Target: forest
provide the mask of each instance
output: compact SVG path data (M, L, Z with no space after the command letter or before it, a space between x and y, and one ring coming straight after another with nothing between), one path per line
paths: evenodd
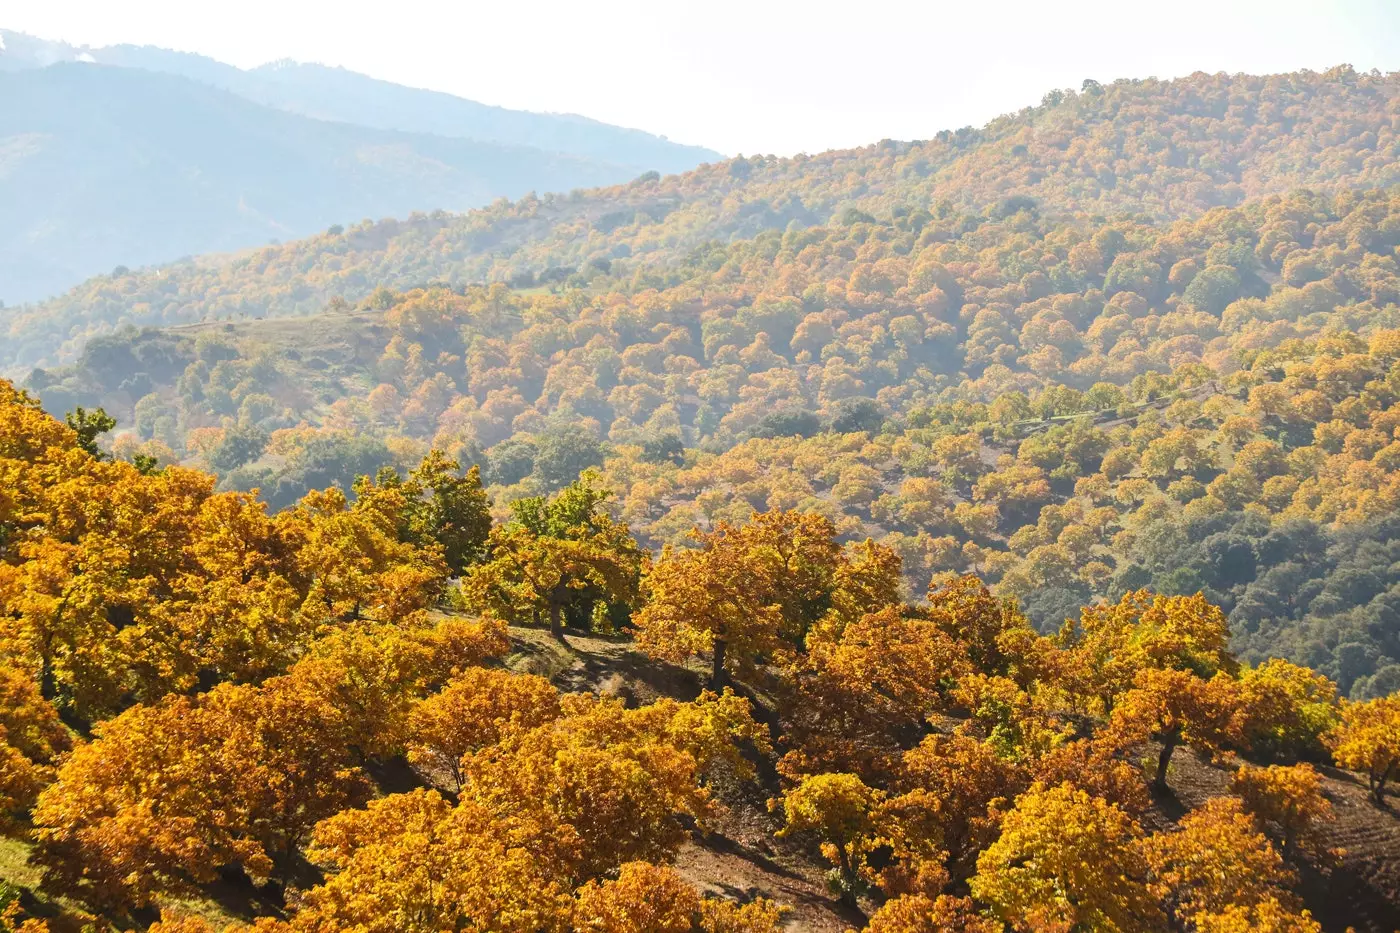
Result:
M980 128L814 156L738 158L627 185L357 225L250 253L104 275L44 304L0 310L0 508L0 931L616 933L1234 931L1387 931L1399 928L1400 582L1400 97L1396 74L1330 72L1086 83Z
M905 600L900 555L871 539L846 543L823 514L775 508L692 532L694 546L649 552L608 511L610 493L592 469L552 494L519 498L497 522L480 476L433 450L407 475L387 467L352 488L315 490L275 513L249 492L215 492L215 477L193 468L111 459L96 443L112 419L81 412L60 423L8 382L0 385L0 642L5 645L0 720L0 809L6 820L7 859L31 885L3 884L5 929L26 933L94 927L157 931L592 931L769 933L792 908L765 896L701 896L680 860L702 843L770 865L780 846L826 862L827 918L880 933L968 930L1324 930L1318 917L1377 930L1395 921L1395 876L1335 844L1340 822L1387 826L1382 846L1397 838L1387 787L1400 768L1400 696L1347 701L1328 677L1279 658L1251 666L1232 651L1226 614L1201 595L1161 595L1142 588L1091 606L1048 635L971 573L941 580L918 603ZM601 643L615 648L596 689L563 690L536 661ZM736 843L735 819L759 840Z

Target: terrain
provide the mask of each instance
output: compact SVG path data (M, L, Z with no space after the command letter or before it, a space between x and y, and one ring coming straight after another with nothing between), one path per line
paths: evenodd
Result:
M18 933L102 923L154 933L438 933L758 933L865 930L869 933L1308 933L1399 929L1400 557L1400 76L1332 71L1090 82L980 127L794 159L753 156L570 194L533 194L477 210L350 225L287 244L98 277L51 301L7 310L0 415L0 795L0 904Z
M492 108L451 96L401 87L336 69L290 63L248 72L193 55L127 47L90 51L61 48L26 51L26 37L5 32L0 57L0 205L9 221L0 244L0 298L12 305L47 297L97 273L152 265L198 254L243 250L341 225L422 211L463 210L537 190L567 190L626 181L648 171L688 169L718 154L572 116L540 115Z

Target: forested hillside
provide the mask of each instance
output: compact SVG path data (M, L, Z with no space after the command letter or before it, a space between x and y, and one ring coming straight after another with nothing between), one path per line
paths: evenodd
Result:
M0 367L43 365L71 358L84 338L122 323L173 324L234 317L317 313L336 297L356 303L376 288L564 278L616 263L623 275L682 258L705 243L869 217L886 224L898 215L1013 213L1030 199L1039 212L1058 218L1074 214L1171 220L1302 186L1337 188L1384 187L1397 181L1396 76L1358 74L1343 68L1324 74L1303 73L1268 77L1199 75L1177 81L1125 81L1051 93L1040 106L920 143L885 142L865 149L786 159L752 156L668 178L645 176L630 185L581 194L530 197L462 215L442 214L348 227L343 233L270 248L237 259L93 279L62 298L10 314Z
M1329 679L1283 661L1243 666L1227 647L1226 617L1203 597L1130 592L1047 637L972 576L947 578L916 605L901 599L899 555L872 540L845 544L822 515L775 509L696 533L696 546L649 557L607 510L608 493L590 472L553 495L514 500L505 521L493 524L479 477L433 451L406 476L390 468L355 483L353 504L341 490L314 491L274 515L249 494L214 492L214 477L181 467L111 461L94 452L106 421L79 413L65 426L0 381L0 686L1 923L18 933L74 929L93 921L164 933L324 931L559 933L776 933L780 928L913 933L1071 929L1142 931L1393 929L1400 882L1388 857L1400 835L1386 792L1399 760L1397 697L1340 703ZM770 900L772 890L804 892L797 905ZM826 893L809 882L827 864Z
M1400 590L1393 517L1400 503L1397 453L1400 200L1379 192L1266 198L1173 224L1049 220L1027 208L1005 217L956 213L790 231L697 251L665 274L618 282L600 270L586 287L520 292L503 287L375 292L363 306L314 319L215 325L93 339L73 369L34 373L28 383L56 411L101 404L133 429L118 446L172 462L194 457L223 473L231 488L259 488L275 506L390 462L406 467L433 445L482 468L498 501L558 488L587 466L601 467L621 496L621 514L648 546L681 542L690 526L743 518L751 508L795 507L822 512L848 537L873 536L902 554L913 592L941 573L975 571L1021 602L1039 624L1055 626L1085 601L1148 585L1168 593L1207 592L1230 612L1241 650L1254 659L1280 654L1329 673L1346 691L1393 690L1400 675Z
M22 390L0 380L0 812L0 931L60 933L94 920L161 933L401 933L954 933L1309 933L1400 929L1399 827L1392 793L1400 752L1400 76L1333 72L1086 84L978 129L812 157L738 159L628 185L350 227L243 256L103 277L49 303L8 311L7 365L25 371Z

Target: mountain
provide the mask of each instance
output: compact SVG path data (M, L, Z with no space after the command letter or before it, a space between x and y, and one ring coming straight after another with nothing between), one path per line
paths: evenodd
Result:
M356 303L380 285L401 288L433 282L562 280L594 263L635 270L682 259L705 243L869 217L885 221L922 212L943 216L955 211L1013 213L1028 205L1045 217L1143 215L1160 221L1192 217L1251 198L1308 186L1329 189L1383 187L1400 182L1400 149L1393 116L1400 75L1365 75L1344 67L1328 72L1265 76L1197 74L1177 81L1136 80L1050 93L1040 105L999 118L981 129L947 130L924 142L883 142L866 148L785 159L739 158L663 179L645 176L628 184L564 197L530 197L457 216L443 215L357 226L338 236L314 238L258 251L257 257L201 262L94 280L57 299L0 317L0 371L72 360L86 334L106 332L119 324L177 324L233 316L304 315L318 312L336 297Z
M610 125L575 114L536 113L491 106L445 93L399 85L340 68L284 60L245 70L201 55L146 46L122 45L84 49L0 29L0 71L42 67L61 61L84 61L178 75L234 93L261 104L305 116L375 128L523 146L600 161L628 169L633 176L652 170L667 174L688 171L700 163L721 160L722 154L704 147L679 144L643 131Z
M536 190L567 190L620 182L650 170L687 170L716 153L575 117L518 113L317 66L281 65L248 72L199 56L131 46L89 51L3 32L0 66L0 207L8 221L0 241L0 299L13 304L52 295L100 271L165 262L193 254L235 250L310 234L334 224L434 210L458 211Z

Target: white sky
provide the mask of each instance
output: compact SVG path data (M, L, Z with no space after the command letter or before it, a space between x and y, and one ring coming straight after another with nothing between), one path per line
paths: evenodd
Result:
M514 108L574 112L733 153L789 154L860 145L886 138L928 138L940 129L982 124L998 114L1037 102L1052 87L1078 87L1084 78L1173 77L1197 71L1275 72L1350 63L1359 69L1400 70L1400 0L1044 0L797 2L759 0L540 2L300 0L8 0L0 6L0 27L91 46L128 42L192 51L246 67L283 57L342 66L374 76Z

